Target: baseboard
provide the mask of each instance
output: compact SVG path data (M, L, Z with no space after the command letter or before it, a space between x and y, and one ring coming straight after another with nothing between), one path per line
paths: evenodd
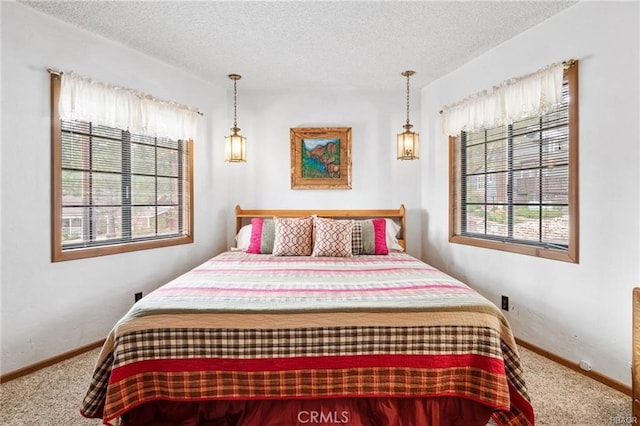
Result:
M74 357L84 353L102 346L106 339L102 339L102 340L95 342L89 344L42 361L11 372L0 376L0 383L4 383L32 373L36 371L53 365L60 362Z
M632 395L632 390L630 386L625 385L625 384L592 370L588 371L581 369L577 363L561 357L537 346L522 340L523 339L516 338L517 344L548 359L586 376L625 394L631 397Z

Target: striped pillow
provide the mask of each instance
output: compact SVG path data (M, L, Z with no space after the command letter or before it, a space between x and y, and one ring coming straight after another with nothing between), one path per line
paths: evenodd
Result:
M385 255L389 253L388 247L386 241L386 221L383 217L378 219L371 219L354 221L352 236L352 253L355 255Z
M314 246L312 256L341 257L352 257L352 240L353 220L335 220L316 217L314 221Z
M275 231L275 236L273 250L273 256L309 256L312 252L312 241L313 217L297 218L284 218L274 217Z
M273 219L251 218L251 236L249 245L247 249L247 253L260 254L272 254L275 236L275 227Z

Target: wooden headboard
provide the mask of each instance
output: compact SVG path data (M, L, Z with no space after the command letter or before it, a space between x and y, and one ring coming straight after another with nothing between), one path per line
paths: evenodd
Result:
M399 223L401 227L398 243L406 250L406 217L404 204L398 209L355 209L351 210L347 209L337 210L287 210L255 209L249 210L236 206L235 210L236 216L236 232L253 217L301 217L315 215L322 217L337 219L358 219L387 218L392 219Z

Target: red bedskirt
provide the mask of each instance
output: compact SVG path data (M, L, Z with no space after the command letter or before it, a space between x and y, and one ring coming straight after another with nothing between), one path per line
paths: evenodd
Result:
M438 398L359 398L232 401L228 400L193 402L155 401L143 404L122 415L121 426L139 426L143 425L166 426L256 426L333 425L368 426L486 426L494 409L471 400L452 397Z

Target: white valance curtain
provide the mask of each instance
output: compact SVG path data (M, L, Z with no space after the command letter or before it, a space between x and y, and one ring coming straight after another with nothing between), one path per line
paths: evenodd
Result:
M173 102L160 100L135 90L115 86L110 84L97 82L85 77L80 76L72 72L66 72L61 75L61 88L59 104L60 117L64 119L88 121L100 125L127 130L134 134L151 136L166 137L176 140L194 139L196 135L198 111L194 108Z
M524 118L542 114L548 112L561 103L564 63L556 63L548 66L532 74L508 80L490 90L480 92L467 98L456 104L443 108L443 129L445 134L453 136L459 135L461 131L476 131L508 124Z

